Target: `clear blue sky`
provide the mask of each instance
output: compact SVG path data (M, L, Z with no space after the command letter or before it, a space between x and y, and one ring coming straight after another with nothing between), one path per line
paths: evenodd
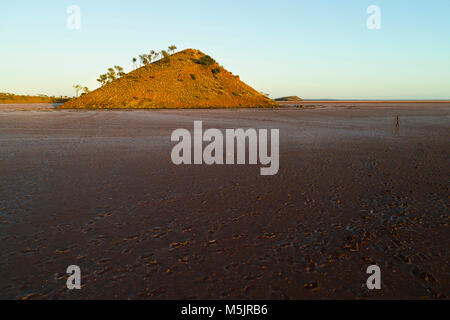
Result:
M196 48L212 56L221 64L257 90L269 93L272 98L287 95L298 95L305 98L371 98L375 99L404 98L419 99L450 98L450 0L368 0L279 0L275 1L253 0L204 0L124 1L82 0L34 1L16 0L0 2L0 92L59 95L74 95L73 84L87 85L91 90L97 87L96 77L110 66L121 65L128 71L131 67L131 58L152 49L159 50L175 43L179 49ZM381 30L370 30L366 28L367 7L374 4L381 8ZM81 8L81 30L71 30L66 27L67 7L74 4Z

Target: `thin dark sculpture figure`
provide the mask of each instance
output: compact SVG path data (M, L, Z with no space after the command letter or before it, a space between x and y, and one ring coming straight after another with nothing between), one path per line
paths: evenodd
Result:
M400 124L399 116L397 114L396 121L396 126L395 133L397 134L399 132Z

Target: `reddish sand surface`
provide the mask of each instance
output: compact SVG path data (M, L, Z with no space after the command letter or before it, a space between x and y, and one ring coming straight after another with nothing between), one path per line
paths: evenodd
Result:
M172 299L277 299L355 298L449 299L450 293L448 206L449 202L450 104L416 103L359 103L343 104L309 102L305 108L211 110L93 111L54 110L52 105L0 107L0 298L13 299ZM280 170L276 176L260 176L259 165L174 166L170 160L172 130L179 128L193 129L193 120L203 120L203 128L280 128ZM382 290L366 289L367 267L373 263L381 267ZM81 266L82 290L68 290L66 269L70 265ZM400 120L400 129L395 128L397 114Z

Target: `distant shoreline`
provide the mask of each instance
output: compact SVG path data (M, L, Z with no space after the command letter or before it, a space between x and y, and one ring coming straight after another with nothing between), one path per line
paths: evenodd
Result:
M0 105L9 104L34 104L57 103L62 103L67 102L71 98L65 97L60 97L41 95L19 95L7 93L0 93Z
M332 99L305 99L301 100L291 100L281 101L273 100L281 106L286 105L297 105L301 104L322 103L344 104L349 103L418 103L450 103L450 99L446 100L439 99L433 100L416 100L412 99L398 100L393 99L391 100L376 100L364 99L360 100L356 99L348 99L344 100ZM31 105L34 104L62 104L70 100L70 98L44 97L46 96L38 97L40 96L14 96L14 100L8 99L0 99L0 105L27 104ZM209 108L215 108L214 106Z
M450 99L448 100L325 100L327 99L322 100L304 99L306 100L296 101L277 101L278 103L285 104L291 104L295 103L297 104L324 103L337 103L335 104L342 103L397 103L450 103Z
M201 111L224 110L236 111L241 110L273 110L300 109L308 110L309 109L331 109L354 108L358 109L387 108L389 109L410 107L419 108L437 107L450 108L450 101L438 100L393 100L389 101L365 100L358 100L318 101L294 101L278 102L278 106L274 107L227 107L171 108L88 108L82 109L72 108L60 109L61 103L46 103L0 104L0 112L9 111L97 111L153 111L176 110L180 111L195 110Z

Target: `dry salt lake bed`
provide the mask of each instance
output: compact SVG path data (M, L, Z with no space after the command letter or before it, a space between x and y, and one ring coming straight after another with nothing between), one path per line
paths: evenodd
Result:
M449 299L450 293L449 246L450 103L361 103L305 102L302 108L293 106L279 109L96 111L55 110L53 105L0 105L0 299L82 299L101 298L124 299L275 299L358 298ZM174 166L171 161L171 132L178 128L192 129L194 120L202 120L204 128L280 128L280 169L276 176L260 176L259 165ZM366 289L367 266L377 264L381 270L382 290ZM66 287L68 265L81 266L82 289L69 291ZM396 116L400 118L400 127L396 128Z

